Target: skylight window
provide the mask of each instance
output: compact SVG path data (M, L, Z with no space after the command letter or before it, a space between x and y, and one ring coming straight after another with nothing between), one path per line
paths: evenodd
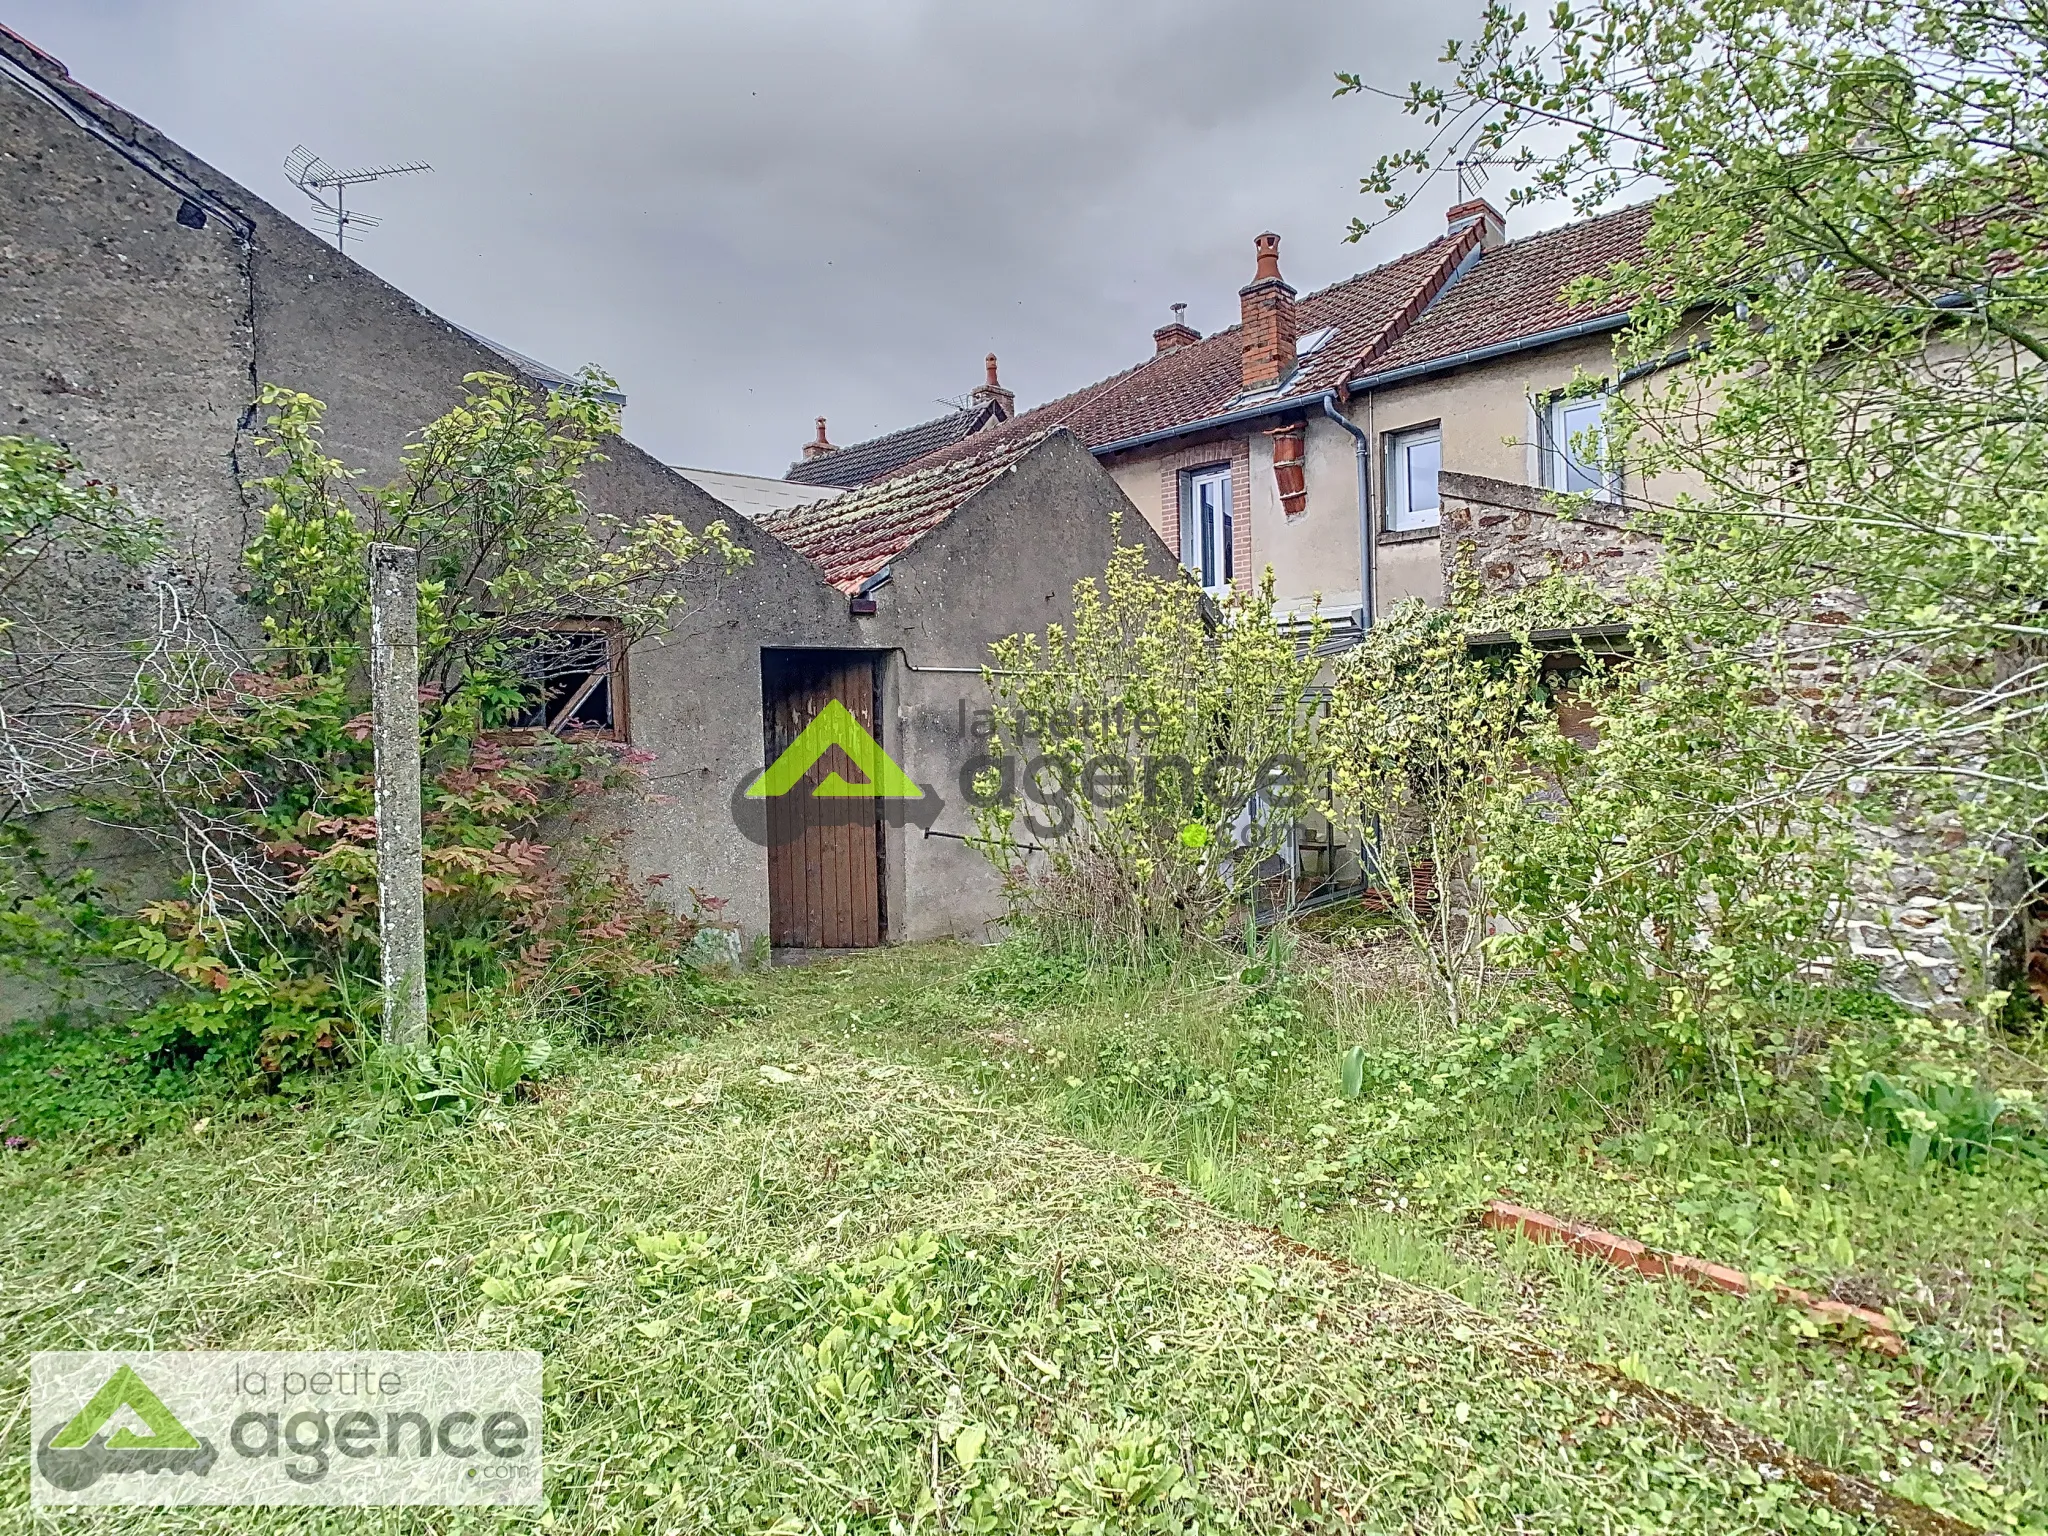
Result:
M1300 358L1309 356L1327 343L1336 333L1336 326L1324 326L1311 331L1299 337L1296 344L1296 356Z

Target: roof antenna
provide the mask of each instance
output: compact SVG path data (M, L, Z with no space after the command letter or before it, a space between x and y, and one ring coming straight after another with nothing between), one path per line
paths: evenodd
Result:
M392 177L431 172L432 167L424 161L338 171L303 145L297 145L284 162L285 175L314 205L316 218L331 229L337 250L344 251L350 227L371 228L382 223L378 217L347 211L345 204L346 188Z
M1461 203L1472 200L1486 181L1491 168L1508 166L1516 163L1507 159L1476 155L1462 158L1455 162L1458 198Z

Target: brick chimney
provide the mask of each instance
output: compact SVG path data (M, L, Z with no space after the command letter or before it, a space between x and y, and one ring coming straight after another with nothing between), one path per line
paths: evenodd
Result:
M1246 392L1269 387L1288 375L1295 366L1297 331L1294 290L1280 275L1278 255L1280 236L1267 231L1256 238L1257 263L1253 282L1240 290L1242 326L1242 384Z
M807 461L838 451L828 440L826 430L826 418L821 416L816 419L816 436L814 440L803 445L802 458Z
M997 405L999 418L1006 421L1015 415L1015 394L1000 384L997 355L992 352L985 356L985 383L972 391L971 398L974 407L978 409L991 403Z
M1154 330L1155 355L1161 355L1201 340L1201 334L1185 323L1184 315L1187 307L1186 303L1175 303L1171 307L1174 317L1172 323Z
M1447 215L1447 233L1454 235L1477 223L1482 226L1480 241L1482 249L1491 250L1505 244L1505 223L1503 215L1484 199L1474 199L1459 204L1449 209Z

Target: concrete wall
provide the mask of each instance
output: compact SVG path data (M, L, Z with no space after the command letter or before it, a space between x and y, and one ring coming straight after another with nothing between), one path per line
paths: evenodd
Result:
M233 222L215 216L200 230L176 222L185 195L72 124L55 108L0 77L0 397L7 433L51 439L70 448L98 478L115 482L136 506L165 520L185 567L217 576L239 553L244 519L235 460L237 423L255 388L249 249Z
M902 764L920 784L935 785L946 804L929 837L917 827L892 828L887 867L908 881L903 925L892 937L919 939L951 934L981 939L1003 910L987 858L958 837L973 830L973 816L961 793L962 769L986 744L973 735L974 714L993 703L980 677L935 668L980 668L991 641L1013 633L1042 632L1049 622L1072 623L1072 586L1084 577L1100 577L1111 557L1120 523L1122 543L1144 542L1152 571L1165 576L1176 570L1175 558L1145 519L1075 438L1062 432L1026 456L1012 470L970 498L952 518L892 563L893 579L877 591L878 616L855 621L864 633L895 647L899 653L894 718Z
M181 560L201 574L204 595L231 624L249 622L233 596L241 551L259 513L242 488L263 467L250 442L251 402L263 381L299 388L328 403L326 448L373 483L391 477L410 434L463 397L463 374L509 365L227 178L64 76L60 66L0 32L0 291L0 396L9 432L55 439L170 524ZM979 667L993 639L1070 615L1071 586L1107 562L1113 511L1137 537L1145 522L1084 450L1065 436L1044 445L900 561L876 618L856 620L815 567L628 442L614 444L581 487L590 506L622 519L663 511L698 527L721 518L753 558L740 572L694 572L688 607L672 633L636 646L629 664L634 743L653 753L645 798L609 807L635 871L726 898L728 914L750 934L767 926L767 857L734 821L734 794L764 766L760 656L764 648L867 648L892 657L883 694L901 737L884 745L949 801L940 829L966 830L956 779L968 752L951 726L963 695L982 701L978 678L916 672L913 667ZM976 852L914 828L890 833L892 938L981 933L1000 905L996 876ZM180 207L195 200L209 211L203 229L178 223ZM1153 539L1155 563L1170 570L1172 557Z

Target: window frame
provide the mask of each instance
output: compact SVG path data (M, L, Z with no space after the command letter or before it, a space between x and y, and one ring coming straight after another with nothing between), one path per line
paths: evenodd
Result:
M604 667L593 670L583 686L556 710L551 720L544 724L508 727L502 734L528 741L564 737L564 721L585 702L601 678L609 685L612 725L604 728L579 727L573 733L578 739L611 741L623 744L630 742L630 695L627 655L629 649L620 619L593 617L551 620L522 629L523 636L535 638L551 635L599 634L606 637Z
M1204 591L1212 595L1220 595L1231 590L1235 583L1234 541L1235 535L1234 477L1232 463L1225 461L1186 469L1180 471L1181 501L1180 559L1181 566L1194 575ZM1200 543L1200 488L1206 484L1220 485L1219 524L1216 533L1221 549L1216 565L1220 571L1220 580L1212 584L1206 580L1205 562L1190 562L1190 538Z
M1414 521L1417 515L1411 505L1412 485L1408 484L1405 451L1424 442L1433 442L1437 448L1439 473L1442 467L1442 421L1436 420L1395 429L1382 434L1382 509L1380 521L1381 532L1395 534L1420 533L1441 526L1441 492L1434 507L1426 509L1427 521Z
M1612 389L1606 386L1596 393L1573 393L1568 390L1552 391L1537 397L1534 402L1538 431L1540 481L1543 489L1566 494L1589 494L1599 500L1618 501L1622 498L1623 468L1615 461L1592 466L1570 455L1570 433L1563 431L1565 413L1591 404L1599 409L1602 434ZM1595 483L1590 487L1575 491L1569 488L1570 469L1574 467Z

